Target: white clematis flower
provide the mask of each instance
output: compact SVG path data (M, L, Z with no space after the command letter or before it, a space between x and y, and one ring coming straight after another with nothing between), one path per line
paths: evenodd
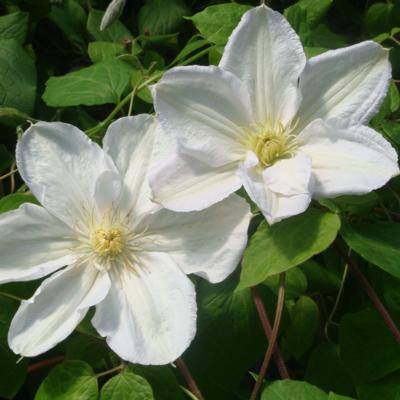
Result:
M214 282L222 281L237 265L247 240L247 229L250 217L249 207L243 199L235 195L203 212L178 214L150 203L150 190L146 181L147 172L158 130L154 118L148 114L119 119L111 125L104 139L104 150L90 140L79 129L64 123L37 123L26 131L17 147L17 163L21 176L42 205L24 204L19 209L0 215L0 282L18 281L40 278L59 270L44 281L29 300L23 301L12 322L9 332L9 344L13 351L24 356L35 356L48 350L67 337L84 317L90 306L97 305L92 323L100 334L107 337L108 344L119 356L128 361L145 364L163 364L173 361L186 349L194 336L196 328L196 307L194 286L186 274L194 273Z
M223 199L243 185L251 198L271 224L306 210L312 197L332 197L345 194L363 194L380 187L399 172L396 153L390 144L379 134L365 125L378 109L386 93L391 73L387 50L371 41L324 53L307 61L299 38L282 15L263 5L246 13L228 41L219 67L188 66L175 68L166 73L154 88L155 108L160 122L167 134L178 139L178 150L167 160L153 168L149 179L155 199L171 210L180 211L201 210Z

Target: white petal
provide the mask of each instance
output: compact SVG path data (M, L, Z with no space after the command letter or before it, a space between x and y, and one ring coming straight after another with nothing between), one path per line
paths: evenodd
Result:
M240 80L233 75L217 67L190 66L192 67L176 67L166 73L154 89L155 96L154 101L155 108L159 121L166 133L176 138L184 150L199 159L213 166L220 166L236 160L242 156L244 150L238 140L243 133L242 128L247 126L252 122L250 100L247 92Z
M269 223L273 224L291 216L299 214L305 211L308 207L311 200L310 187L312 183L311 178L311 160L305 155L300 152L292 158L280 160L270 167L261 172L249 162L247 167L245 161L240 168L242 181L244 186L250 197L257 205Z
M115 163L120 173L123 177L124 186L122 198L119 206L123 209L130 209L135 208L135 212L138 214L155 206L150 202L151 194L147 179L148 168L152 157L153 149L157 128L157 123L153 116L146 114L142 114L131 117L127 117L121 118L114 122L110 125L103 140L104 146L104 151L109 154Z
M303 98L298 114L299 120L298 131L302 130L308 123L318 118L326 119L335 117L344 120L348 120L348 125L368 122L377 111L386 93L391 73L391 68L388 59L388 51L375 42L367 41L346 48L328 51L309 60L303 73L300 78L300 87Z
M8 336L8 341L11 348L15 353L27 357L33 357L45 352L66 338L75 328L84 317L89 307L102 301L107 294L110 287L110 281L107 274L98 271L90 265L82 264L78 266L73 265L56 273L45 280L30 299L22 302L16 314L12 320Z
M257 122L262 123L268 121L274 125L280 122L285 124L291 120L297 110L300 99L297 84L299 76L304 67L306 60L299 38L283 16L267 7L262 5L247 12L231 35L220 63L220 67L233 73L245 82L250 92Z
M108 198L101 197L97 205L95 196L108 189L108 193L113 194L115 198L119 193L115 193L115 183L117 171L112 161L97 144L93 142L82 132L71 125L59 122L39 122L28 129L18 143L16 153L17 166L20 174L40 203L51 213L59 218L72 227L79 221L86 217L88 213L92 213L97 206L104 207ZM107 172L108 176L99 183L97 179ZM114 175L110 180L110 173ZM111 182L108 187L106 182Z
M140 245L147 251L163 251L168 252L186 274L194 273L205 278L214 283L222 281L237 267L247 242L247 231L251 215L250 208L246 201L234 194L228 198L209 208L200 212L178 213L166 210L161 210L145 219L142 223L147 227L147 231Z
M185 155L177 150L165 160L153 165L150 171L149 180L153 193L153 200L174 211L186 211L201 210L222 200L241 187L241 179L236 175L237 167L237 163L233 163L220 167L212 167L207 164L192 157Z
M76 258L73 254L73 250L76 246L75 234L68 226L48 213L44 208L33 204L25 203L20 208L0 215L0 282L31 280L43 277L64 266L74 262Z
M96 313L92 322L100 334L107 337L107 344L123 359L133 363L158 365L170 363L180 356L189 345L195 335L196 325L196 307L194 286L168 255L160 253L139 253L138 258L138 264L134 270L121 265L118 274L114 274L112 287L106 299L96 307Z
M299 141L304 143L300 149L312 159L312 170L315 180L313 195L317 197L333 197L345 194L361 194L369 192L382 186L392 177L399 173L397 153L390 144L380 134L365 126L341 127L337 121L331 121L326 123L321 120L316 120L305 129L299 136Z

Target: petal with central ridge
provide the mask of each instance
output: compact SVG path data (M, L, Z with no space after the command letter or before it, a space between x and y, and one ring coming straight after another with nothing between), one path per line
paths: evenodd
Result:
M242 184L236 173L237 169L237 163L233 163L223 166L214 168L205 163L194 158L186 155L176 150L166 159L154 165L150 172L149 179L153 194L153 199L167 208L176 211L186 211L201 210L222 200L240 188Z
M341 126L342 121L328 121L316 120L305 129L300 135L301 150L312 159L312 172L315 179L313 193L314 197L333 197L346 194L362 194L367 193L382 186L391 178L399 173L397 153L386 139L369 127L359 125L350 127Z
M326 120L330 118L339 118L351 125L368 122L377 111L387 91L389 81L391 77L391 68L388 59L388 51L378 44L371 41L367 41L343 49L331 50L310 59L300 79L300 87L303 97L298 114L298 120L297 131L299 132L314 120L320 118Z
M46 279L37 290L32 298L23 301L20 306L11 323L8 338L9 345L15 353L28 357L34 357L50 349L69 335L84 317L89 307L98 303L106 296L110 287L110 281L108 275L100 272L86 263L79 266L73 265L59 272Z
M102 208L106 206L105 201L110 202L120 194L115 189L115 179L110 180L102 178L101 186L102 190L98 190L98 179L108 170L113 176L119 174L109 156L95 143L90 140L83 132L71 125L59 122L39 122L28 129L18 143L16 153L16 159L19 172L39 202L51 213L72 227L79 221L85 220L98 206L96 196L106 190L113 195L106 198L102 196L99 203Z
M37 279L49 274L62 267L74 262L77 257L73 252L77 245L74 231L61 221L51 215L42 207L27 202L18 209L0 215L0 229L1 233L0 250L0 282L19 281Z
M178 358L189 345L195 335L196 325L196 306L194 286L188 277L182 272L169 255L161 253L143 253L138 254L138 263L136 269L125 268L121 264L118 276L114 275L111 289L106 299L96 307L96 313L92 321L93 325L102 336L106 336L108 345L124 360L134 363L159 365L171 362Z
M188 152L198 159L212 166L221 166L239 160L243 155L244 151L240 141L242 134L242 127L249 126L253 121L249 95L243 84L236 76L217 67L189 66L191 67L177 67L165 73L163 77L154 89L155 96L154 101L157 117L166 133L176 138L182 150Z
M234 194L226 199L200 212L177 213L163 209L154 214L148 216L142 223L148 227L148 234L143 238L142 247L149 251L163 251L169 254L186 274L196 273L214 283L222 281L237 267L247 242L247 230L252 215L246 200Z
M226 46L220 63L220 67L233 73L246 84L251 96L256 122L263 123L267 121L276 127L279 122L285 125L292 120L299 106L300 96L297 86L298 79L305 65L306 58L299 38L283 16L263 5L248 11L233 32Z

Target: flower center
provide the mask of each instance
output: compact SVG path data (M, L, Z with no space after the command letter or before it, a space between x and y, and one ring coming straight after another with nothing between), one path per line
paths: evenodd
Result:
M123 232L119 229L111 228L113 229L108 229L100 228L95 231L92 237L92 244L94 249L99 255L104 257L109 256L113 257L119 254L124 249L125 243Z
M245 141L245 145L256 154L260 167L265 168L270 166L280 159L289 158L293 156L297 148L296 137L290 134L290 130L286 128L280 123L276 128L271 128L269 124L255 124L245 130L246 136Z

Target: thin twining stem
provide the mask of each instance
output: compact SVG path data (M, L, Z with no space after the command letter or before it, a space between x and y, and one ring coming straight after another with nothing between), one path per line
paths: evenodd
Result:
M340 285L335 301L334 305L328 317L324 327L324 331L325 337L329 340L330 340L329 335L329 326L333 323L333 319L335 315L341 298L343 293L346 280L348 273L348 264L346 263L344 267L344 268ZM350 257L350 250L348 256Z
M254 285L251 289L253 300L257 310L261 324L262 324L265 334L269 343L271 340L272 332L272 328L264 304L260 295L256 287ZM286 366L282 355L276 342L273 351L273 356L278 369L280 375L282 379L290 379L290 376Z
M345 261L348 265L353 274L358 281L360 285L364 290L376 309L378 311L389 330L397 342L400 343L400 332L389 313L368 281L364 275L360 270L356 262L350 257L346 253L342 248L338 242L334 242L333 246Z
M273 351L276 343L280 325L284 303L285 293L285 274L284 272L280 274L279 281L279 285L277 302L274 322L272 330L271 336L265 356L254 388L250 398L250 400L256 400L263 383L266 373L268 369Z
M194 379L184 361L181 357L177 358L174 363L182 376L185 380L190 390L195 396L198 400L204 400L204 398Z

